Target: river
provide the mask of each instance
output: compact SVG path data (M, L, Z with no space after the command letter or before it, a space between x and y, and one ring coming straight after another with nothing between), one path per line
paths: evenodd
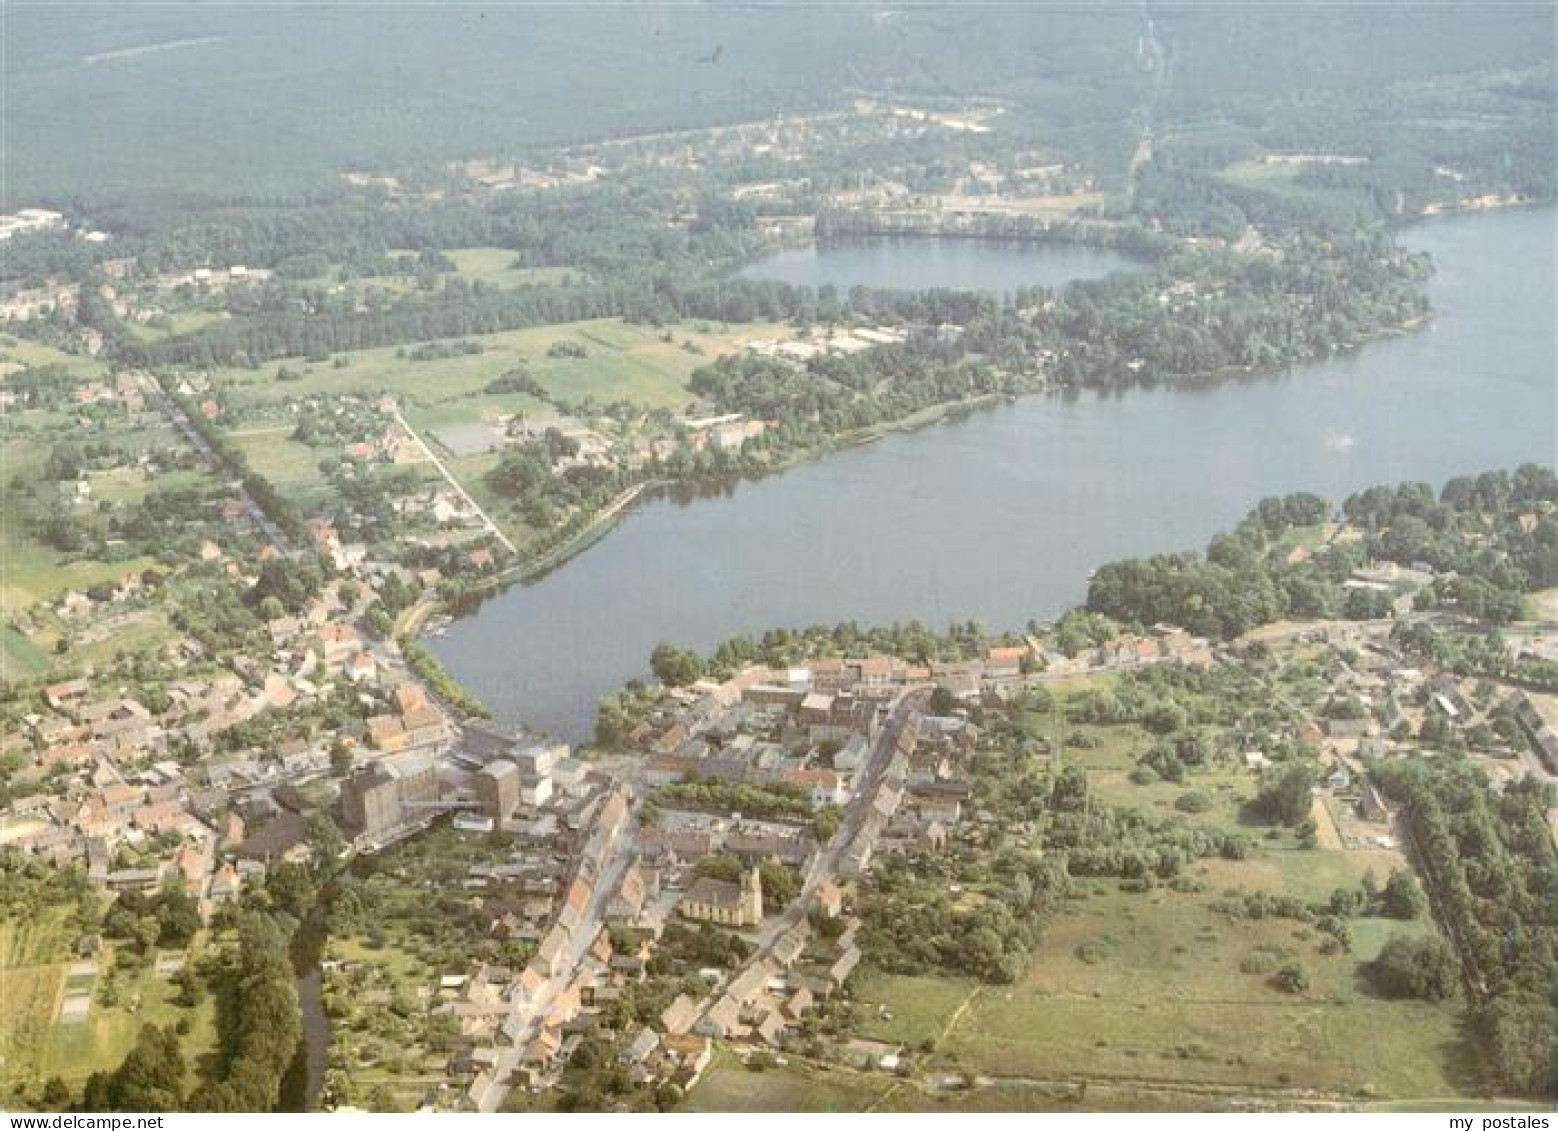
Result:
M1261 496L1309 489L1336 500L1371 483L1418 479L1437 484L1457 474L1555 459L1555 247L1558 211L1544 208L1481 213L1436 220L1403 233L1405 244L1431 253L1439 270L1429 287L1436 319L1424 330L1272 376L1224 381L1197 389L1134 391L1118 395L1036 396L833 456L711 499L643 501L609 536L557 572L497 596L428 645L450 670L508 722L525 723L576 743L589 739L598 697L646 671L648 653L661 639L705 649L734 634L850 619L871 624L918 618L934 626L972 617L997 630L1051 617L1084 599L1089 571L1105 561L1133 554L1201 548L1212 534L1235 523ZM922 275L899 265L900 286L926 287L947 252L934 241L920 241L929 257Z

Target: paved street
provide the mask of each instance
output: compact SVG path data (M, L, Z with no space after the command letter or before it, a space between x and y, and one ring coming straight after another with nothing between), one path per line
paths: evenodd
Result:
M781 914L767 918L762 927L752 956L743 967L732 974L727 984L770 955L777 938L804 919L813 896L823 884L836 879L839 865L845 853L858 834L883 781L901 733L909 718L917 711L923 711L930 692L924 688L905 691L891 706L888 721L878 736L854 794L846 808L845 815L833 838L813 858L799 892ZM700 1002L700 1020L720 997L718 992Z
M523 1021L512 1046L503 1048L494 1072L494 1079L498 1082L483 1099L481 1110L485 1112L497 1111L510 1089L508 1079L528 1046L537 1034L540 1022L554 1003L576 976L604 921L606 904L619 883L635 852L638 828L631 813L613 844L592 891L591 899L578 929L572 934L565 960L557 974L548 979L538 990L534 1004L515 1007L514 1014Z

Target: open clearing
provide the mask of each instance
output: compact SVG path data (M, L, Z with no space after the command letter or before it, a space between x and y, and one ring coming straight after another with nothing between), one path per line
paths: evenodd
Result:
M96 957L96 974L86 962L81 971L72 974L72 940L61 908L52 908L32 921L0 923L0 1066L0 1082L7 1090L19 1080L36 1086L56 1074L77 1090L92 1072L118 1067L144 1024L170 1024L186 1018L191 1026L184 1045L190 1065L215 1045L215 1003L209 994L193 1010L173 1004L179 992L167 976L156 973L156 962L119 968L116 974L116 1005L104 1005L98 993L116 960L111 949ZM67 994L90 1000L84 1020L59 1022L60 1011Z
M399 346L345 353L346 367L293 359L278 364L305 373L301 380L276 381L277 365L254 370L229 368L216 371L213 378L244 401L263 402L326 393L392 394L404 402L409 420L420 427L492 418L482 412L486 384L521 364L549 394L573 406L590 398L601 404L624 400L650 408L682 409L692 398L684 386L692 371L721 355L743 348L747 342L775 334L773 325L755 324L703 332L687 327L674 327L668 343L653 328L628 324L613 318L481 335L465 339L480 344L482 352L414 362ZM548 356L555 345L583 350L584 356Z
M941 1051L957 1063L996 1076L1208 1083L1267 1090L1299 1087L1364 1099L1455 1095L1450 1066L1463 1055L1454 1007L1382 1001L1369 996L1358 974L1359 962L1371 959L1397 923L1359 929L1353 955L1319 955L1317 932L1292 920L1237 920L1210 909L1216 894L1157 891L1145 896L1125 895L1100 884L1098 893L1048 929L1027 977L1013 987L991 987L954 1027ZM1273 962L1298 961L1311 977L1310 990L1294 996L1273 988L1267 972L1252 972L1261 953Z

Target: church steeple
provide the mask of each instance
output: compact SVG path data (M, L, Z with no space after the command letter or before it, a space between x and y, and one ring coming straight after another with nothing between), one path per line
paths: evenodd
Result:
M758 867L754 864L744 876L742 883L742 903L743 917L754 923L761 922L764 913L761 877Z

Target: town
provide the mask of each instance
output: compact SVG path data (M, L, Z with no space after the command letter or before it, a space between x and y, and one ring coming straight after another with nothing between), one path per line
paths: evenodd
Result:
M1554 112L1551 13L1538 6L1205 9L1196 5L772 6L717 4L465 8L163 5L8 12L0 289L0 1103L7 1111L412 1113L1547 1110L1553 1094L1558 843L1558 479L1552 468Z
M197 636L168 645L166 678L138 693L112 683L114 668L43 686L5 748L10 767L3 847L63 867L83 867L89 884L118 900L187 898L202 920L297 867L326 877L378 856L391 862L429 836L453 839L458 878L494 955L429 970L416 1004L439 1035L414 1037L420 1063L441 1065L443 1083L414 1097L424 1108L491 1111L566 1088L586 1042L604 1046L634 1087L670 1099L692 1093L721 1047L759 1058L795 1054L896 1074L912 1070L917 1052L903 1043L862 1038L836 1020L864 954L860 934L879 862L984 843L996 818L977 801L992 740L978 720L1031 711L1034 700L1164 668L1202 670L1242 663L1251 649L1319 650L1328 692L1298 715L1280 742L1319 760L1309 836L1338 851L1401 859L1404 821L1371 769L1426 737L1467 743L1494 783L1558 779L1553 697L1467 680L1402 648L1401 626L1422 618L1413 601L1437 583L1432 569L1384 563L1354 572L1347 589L1384 598L1385 619L1311 622L1259 630L1228 647L1166 623L1089 641L1065 621L1046 635L1009 636L958 658L917 660L889 654L805 654L782 666L752 662L718 679L672 648L655 662L664 682L619 701L612 725L629 760L514 733L448 702L369 612L394 591L436 583L341 541L332 523L310 520L305 531L336 579L264 622L265 645L214 669ZM258 555L217 539L249 516L245 504L220 508L223 525L201 541L196 568L239 587L285 590L274 576L291 562L253 521L242 538ZM155 581L131 572L112 585L66 595L49 614L76 641L127 631ZM126 947L86 934L51 1025L88 1025ZM374 951L326 949L323 989L339 1027L357 1024L347 990L374 968ZM371 1067L366 1048L337 1037L331 1054L336 1086ZM1551 660L1558 637L1535 621L1510 638L1519 656ZM292 738L243 745L253 727L300 716L312 721ZM1237 754L1241 773L1260 781L1285 762L1247 743ZM350 721L328 727L316 713L347 701ZM392 1073L372 1102L404 1104ZM161 977L183 968L176 947L155 963ZM323 1101L349 1108L364 1092L332 1095ZM1041 737L1055 770L1065 749Z

